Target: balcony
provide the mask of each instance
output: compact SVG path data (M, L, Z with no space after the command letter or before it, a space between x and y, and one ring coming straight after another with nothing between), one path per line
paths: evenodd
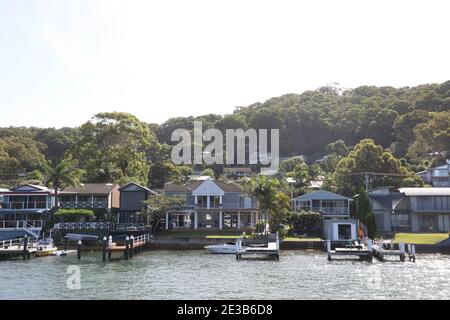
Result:
M47 202L6 202L1 204L0 208L6 210L30 210L43 209L47 209Z
M205 204L197 204L195 205L195 209L202 210L200 209L206 210L204 209L208 209L207 206L206 202ZM216 205L212 204L211 203L209 209L223 209L223 204Z
M102 201L93 202L89 201L85 202L65 201L61 201L60 203L60 207L63 208L102 208L107 209L108 207L108 202Z
M29 228L42 228L43 224L43 220L0 220L0 229L10 229Z
M316 211L319 212L323 215L338 216L347 216L349 215L349 211L347 207L314 207L313 206L312 211Z

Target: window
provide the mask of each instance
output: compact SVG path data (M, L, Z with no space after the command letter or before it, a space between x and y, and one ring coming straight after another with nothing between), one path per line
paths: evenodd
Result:
M207 208L207 196L198 196L197 199L197 204L199 208Z
M399 227L405 226L409 226L410 224L409 217L411 217L407 214L393 214L391 218L391 222L392 226Z
M296 203L296 210L299 211L307 211L311 210L310 204L310 200L297 200Z
M239 207L242 208L252 208L252 198L250 196L246 195L240 195L239 198Z
M210 196L210 208L219 208L220 206L220 196Z

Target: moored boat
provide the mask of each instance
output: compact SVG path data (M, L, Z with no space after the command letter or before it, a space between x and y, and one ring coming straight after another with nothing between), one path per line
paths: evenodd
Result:
M36 251L36 255L39 256L47 256L54 255L56 254L58 250L56 246L54 246L53 240L49 238L45 239L43 239L39 240L37 246Z
M67 233L66 235L70 241L80 241L78 240L85 241L94 241L98 239L98 236L96 235L83 234Z
M235 243L224 243L226 244L217 245L213 245L205 246L205 250L206 248L210 253L219 254L235 254L236 252L236 248L237 248Z

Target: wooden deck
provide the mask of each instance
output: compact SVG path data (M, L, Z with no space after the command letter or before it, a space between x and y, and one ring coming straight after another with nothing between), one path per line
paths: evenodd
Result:
M401 262L405 261L407 256L409 260L415 262L416 258L415 253L415 245L408 245L408 251L405 250L405 244L400 242L398 249L386 249L383 242L374 242L373 240L369 239L366 244L359 248L352 247L336 248L333 251L331 248L331 243L329 239L327 242L327 252L328 260L332 260L332 256L338 256L343 257L347 256L352 257L357 257L361 260L372 262L373 257L375 257L381 261L385 261L386 257L399 257Z
M236 260L240 260L244 254L244 256L249 255L256 255L275 258L279 261L279 255L280 249L278 233L276 235L272 235L269 239L267 246L242 246L242 239L237 239L237 244L238 248L236 254Z
M140 253L149 243L151 238L150 234L145 234L136 237L132 236L131 237L127 237L125 241L125 245L117 245L112 242L112 237L110 236L108 241L105 236L103 240L103 249L102 251L103 261L106 261L106 255L110 261L112 258L112 253L122 253L125 260L132 258L134 254Z
M3 241L0 242L0 257L5 258L9 258L21 256L25 259L31 257L29 256L37 251L36 247L37 243L35 238L19 238L19 239L15 239ZM26 244L26 248L24 248L25 242Z

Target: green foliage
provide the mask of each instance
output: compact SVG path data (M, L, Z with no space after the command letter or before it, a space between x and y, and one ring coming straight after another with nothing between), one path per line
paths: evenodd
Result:
M140 215L149 217L150 223L153 230L156 230L159 225L161 220L165 217L166 212L170 210L177 211L182 209L185 203L185 198L177 196L159 195L155 195L157 196L152 196L147 200L143 203L147 206L147 210L140 213Z
M326 150L329 154L333 154L339 156L345 156L348 154L349 150L343 140L338 140L336 141L331 143L326 146Z
M57 218L61 221L68 222L74 222L85 221L93 218L94 216L94 210L88 209L63 209L59 208L54 214L55 218Z
M291 228L290 230L291 234L308 233L316 233L316 234L321 232L320 227L321 217L320 213L316 212L308 211L301 211L299 212L290 212L287 220Z
M400 160L396 158L390 153L384 150L380 145L376 145L374 141L370 139L365 139L355 146L354 150L350 151L349 155L341 159L337 165L334 175L334 179L336 184L336 188L339 193L347 195L353 195L357 190L365 185L365 176L357 173L365 172L384 173L395 174L399 176L370 176L372 187L387 185L399 187L404 179L408 177L414 178L414 173L410 171L407 167L403 166ZM409 179L408 184L411 184Z
M414 131L416 141L408 148L408 156L413 159L417 160L427 156L428 153L434 153L450 155L450 111L442 112L432 113L430 118L427 122L417 125Z
M369 198L364 188L360 188L359 193L357 199L357 208L356 217L366 226L368 230L368 234L369 238L375 239L374 238L377 232L375 219L370 202Z
M205 176L209 176L209 177L213 178L215 177L213 169L209 168L206 169L201 172L201 175Z
M79 160L81 167L85 168L86 172L84 179L88 182L109 182L116 183L128 178L135 181L139 181L140 184L147 185L149 170L148 158L158 144L153 132L150 131L149 126L140 121L133 115L126 113L112 112L110 113L99 113L90 121L81 126L77 140L70 152L71 156Z
M450 154L449 128L450 124L450 80L441 84L429 84L403 88L364 86L344 91L336 85L328 86L298 94L287 94L245 107L237 107L234 113L222 116L211 114L194 117L171 118L161 125L144 123L131 114L116 112L99 113L89 121L77 128L34 128L16 127L0 128L0 183L10 186L27 181L40 182L35 170L44 173L45 165L50 162L53 167L63 159L75 159L86 174L81 178L84 182L112 182L133 181L159 189L168 181L183 181L192 168L174 166L170 160L171 134L176 129L183 128L192 131L194 120L202 120L204 129L215 127L222 131L239 128L270 129L280 129L280 156L287 157L302 154L308 159L330 154L326 162L320 165L325 174L319 173L316 167L308 167L309 178L313 179L318 175L325 175L327 188L348 189L346 183L362 184L359 178L342 180L343 167L347 165L356 170L367 166L351 155L350 146L359 145L365 139L372 139L377 149L364 148L370 157L376 153L373 171L381 169L391 172L404 171L396 165L396 158L405 158L405 162L399 167L408 169L407 177L375 179L373 186L383 182L396 185L414 185L414 179L408 174L418 169L442 164ZM281 163L280 172L285 175L292 172L301 161L300 156ZM299 183L304 183L306 177L301 167L296 171L301 178ZM330 177L336 171L340 174Z

